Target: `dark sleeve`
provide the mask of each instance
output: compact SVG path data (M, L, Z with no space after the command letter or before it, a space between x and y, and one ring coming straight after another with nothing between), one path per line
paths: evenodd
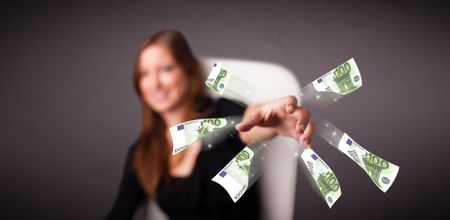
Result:
M236 101L232 101L224 98L220 98L217 102L216 109L217 107L218 116L220 117L235 116L242 116L244 113L247 107L245 104ZM231 142L230 146L233 148L236 153L242 150L246 145L247 144L243 143L239 136L239 132L237 130L233 129L230 134L229 137L229 141Z
M219 98L217 101L216 105L216 109L218 117L222 117L239 115L243 115L247 106L241 102L229 100L224 98Z
M138 181L137 175L133 168L132 164L134 152L136 147L136 142L130 148L127 154L126 159L125 165L122 176L117 196L113 205L107 216L103 219L108 220L123 220L132 219L133 216L137 208L144 202L146 197L144 191L140 185Z

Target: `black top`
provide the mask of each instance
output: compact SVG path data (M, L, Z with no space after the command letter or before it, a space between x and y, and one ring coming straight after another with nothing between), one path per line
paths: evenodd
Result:
M253 185L235 204L224 188L211 180L245 145L240 139L235 129L227 138L215 144L211 151L200 151L195 165L190 176L186 177L174 177L162 178L158 187L156 200L163 211L167 214L170 219L260 219L260 205L258 184ZM112 208L105 219L107 220L128 219L132 218L137 207L145 201L147 197L142 187L138 181L137 175L135 171L132 167L132 160L136 144L133 144L128 151L123 175L121 181L119 191L114 204ZM227 116L242 115L245 108L226 99L221 98L213 104L214 110L208 117L218 118Z

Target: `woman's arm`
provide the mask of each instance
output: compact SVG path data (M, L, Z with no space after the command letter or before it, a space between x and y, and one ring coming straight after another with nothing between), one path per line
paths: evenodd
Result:
M253 141L261 141L271 138L276 135L290 136L298 139L307 146L308 146L312 139L316 125L310 120L310 112L305 108L297 106L297 99L293 96L286 96L264 104L249 106L244 113L242 122L235 126L239 133L240 137L243 142L247 144Z

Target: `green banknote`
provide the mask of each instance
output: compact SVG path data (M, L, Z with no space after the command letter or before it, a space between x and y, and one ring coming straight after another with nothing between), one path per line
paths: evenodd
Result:
M350 93L358 89L362 86L362 80L361 75L354 59L352 57L351 59L328 72L322 76L315 80L309 84L301 88L300 96L301 96L303 104L307 106L315 106L324 107L337 101L341 98Z
M208 118L204 119L200 119L184 122L174 126L169 129L173 142L173 151L172 156L180 152L186 148L191 144L197 140L205 136L209 133L218 129L226 127L228 123L228 120L224 118ZM234 121L231 122L234 124Z
M248 188L250 183L249 178L251 162L255 154L250 148L246 147L238 153L238 155L233 158L216 176L211 179L216 182L226 189L226 190L235 203L244 193Z
M339 183L334 173L324 161L310 148L306 148L301 155L303 161L308 169L320 192L322 196L325 200L330 209L337 200L338 200L341 195L341 188Z
M210 89L224 97L234 100L237 100L246 104L250 103L255 100L257 94L253 85L245 80L243 80L236 75L232 74L229 70L225 68L221 62L215 62L213 67L205 83Z
M335 147L350 158L364 170L378 188L384 192L386 192L392 185L399 171L399 167L396 165L366 150L353 140L348 134L341 131L329 122L322 119L318 124L318 134L331 145Z
M231 75L227 70L223 68L223 64L221 62L218 62L214 63L213 67L205 83L210 88L216 92L222 95L223 95L226 88Z
M388 190L393 183L399 171L399 167L368 151L362 147L351 138L345 132L338 145L338 149L345 154L361 167L367 174L379 189L385 192Z
M261 173L261 161L264 160L263 155L268 146L264 143L251 143L242 149L225 167L212 178L212 182L213 181L221 185L228 193L234 202L238 201L241 197L253 184L259 177Z
M343 95L349 94L357 89L362 86L362 82L360 73L355 61L352 57L351 59L340 65L324 75L313 82L313 85L316 91L323 92L331 92Z

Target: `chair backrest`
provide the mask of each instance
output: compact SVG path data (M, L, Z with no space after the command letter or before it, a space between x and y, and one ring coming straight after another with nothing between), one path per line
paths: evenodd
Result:
M293 214L295 197L297 166L297 158L293 156L293 152L292 148L297 142L291 138L281 137L276 137L266 143L269 145L269 151L264 161L263 168L264 175L262 177L261 186L264 211L263 215L265 219L293 219ZM201 60L206 78L210 71L214 62L219 61L223 63L224 67L234 75L245 81L250 83L253 88L257 88L258 95L250 100L237 100L248 104L259 103L271 100L288 95L293 95L299 98L300 85L292 72L282 66L272 63L247 60L241 60L225 58L202 58ZM147 209L146 219L166 219L165 215L161 211L154 202L149 201ZM210 92L211 96L217 98L217 94Z

